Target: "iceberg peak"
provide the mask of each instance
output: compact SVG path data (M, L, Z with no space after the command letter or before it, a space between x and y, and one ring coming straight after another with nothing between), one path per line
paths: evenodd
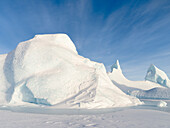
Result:
M164 86L169 87L170 87L170 81L168 77L165 72L156 67L155 65L151 64L149 68L148 69L147 73L145 77L145 81L146 80L157 83Z
M58 33L60 34L38 34L33 37L36 38L44 38L42 39L49 38L47 39L52 38L58 38L56 37L62 38L60 37L68 38L69 36L68 35L63 33Z
M63 33L58 33L60 34L41 34L35 35L33 39L30 40L33 41L34 41L42 43L46 43L50 44L51 42L51 44L60 46L70 50L76 53L77 55L77 51L76 48L74 44L68 35Z
M154 68L155 70L159 69L153 64L151 64L149 68Z
M111 66L111 71L112 73L114 69L120 70L121 72L121 66L120 68L119 60L115 60L117 61Z

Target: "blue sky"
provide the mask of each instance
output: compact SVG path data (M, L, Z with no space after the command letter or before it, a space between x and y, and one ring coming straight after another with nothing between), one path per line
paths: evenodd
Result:
M35 34L58 33L65 33L69 35L75 44L80 55L87 57L95 61L104 63L108 71L110 67L118 58L120 61L121 66L126 77L132 80L143 80L147 70L150 64L154 64L159 68L165 71L170 76L170 0L0 0L0 55L9 52L15 48L19 42L27 40L34 37Z

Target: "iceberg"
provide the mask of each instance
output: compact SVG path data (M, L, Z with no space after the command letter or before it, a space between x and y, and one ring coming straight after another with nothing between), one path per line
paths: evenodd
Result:
M107 74L104 65L100 63L94 62L90 60L79 55L74 44L70 38L65 34L47 34L45 35L36 35L34 38L24 42L21 42L14 50L7 54L0 56L0 74L1 78L0 83L0 104L18 105L29 104L40 105L53 106L57 108L98 108L119 107L135 105L142 104L136 97L129 96L124 93L117 87L112 83Z
M156 66L152 64L149 68L146 75L145 80L151 81L159 84L166 87L170 87L170 81L168 77L165 72L164 72L156 67Z
M142 99L170 99L170 89L166 87L168 86L164 86L160 83L163 83L162 80L167 81L168 81L168 78L166 74L165 73L154 66L152 65L149 69L145 78L147 80L143 81L131 81L126 78L123 74L121 68L119 64L119 63L118 59L115 64L111 67L111 72L108 72L108 75L111 80L115 86L116 85L119 88L125 93L132 96ZM158 78L162 77L161 78L159 82L155 81L155 77ZM168 82L166 82L167 84L165 85L168 85ZM153 72L154 70L154 74Z
M115 72L112 70L116 70L121 71L120 64L119 65L119 60L116 60L116 63L111 66L111 72Z
M116 85L120 88L125 92L131 91L131 90L135 89L148 90L153 88L154 87L162 87L162 86L156 83L155 83L148 81L132 81L127 79L124 75L122 71L121 67L119 63L119 60L117 60L113 65L112 67L111 65L111 72L108 72L108 75L111 80L113 83L117 83ZM116 65L118 66L115 66ZM116 68L117 67L119 68Z
M159 107L167 107L167 103L165 101L161 101L156 105Z

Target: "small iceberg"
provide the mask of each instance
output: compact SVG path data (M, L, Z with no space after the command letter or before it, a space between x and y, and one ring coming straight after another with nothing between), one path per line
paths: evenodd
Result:
M156 105L159 107L167 107L167 103L165 101L161 101Z

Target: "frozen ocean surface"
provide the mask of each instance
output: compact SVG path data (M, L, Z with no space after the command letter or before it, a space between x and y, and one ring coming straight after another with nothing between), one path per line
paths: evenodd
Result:
M167 107L158 107L158 103L160 103L160 100L151 100L147 99L147 100L144 99L145 104L143 105L138 106L134 107L114 108L108 109L61 109L41 107L25 107L23 106L17 107L1 106L0 109L0 128L56 128L150 128L152 125L152 128L168 128L170 127L170 123L169 118L170 120L170 101L164 101L169 104L168 105Z
M159 111L166 112L170 113L170 100L161 100L145 99L141 99L142 103L143 102L145 103L142 105L127 107L110 108L96 109L70 109L66 108L66 109L55 108L44 106L38 106L32 107L34 106L0 106L0 110L5 110L14 112L25 113L29 113L44 114L61 115L84 115L99 114L110 113L118 111L126 110L131 109L140 109L155 110ZM160 107L159 104L163 101L167 103L167 106L163 107Z

